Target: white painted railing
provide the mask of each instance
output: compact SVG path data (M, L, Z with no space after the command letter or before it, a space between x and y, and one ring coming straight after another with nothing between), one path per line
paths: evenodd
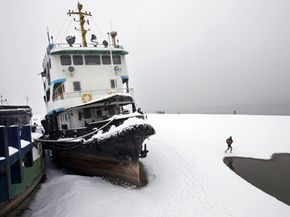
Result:
M103 96L115 93L128 93L132 95L134 94L134 92L133 88L117 88L115 89L111 89L93 90L88 90L72 92L68 93L64 93L64 99L74 98L78 97L82 97L85 94L91 94L93 96Z

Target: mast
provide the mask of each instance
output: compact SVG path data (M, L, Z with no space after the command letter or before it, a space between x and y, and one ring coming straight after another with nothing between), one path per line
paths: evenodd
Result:
M67 14L70 16L73 15L78 15L79 17L80 28L79 30L81 31L82 39L82 43L83 47L87 47L86 36L87 31L89 31L84 28L85 20L85 16L92 16L90 12L85 11L85 12L82 11L83 5L78 2L77 8L78 6L78 10L77 12L71 11L69 10ZM74 19L74 21L78 21L76 20Z

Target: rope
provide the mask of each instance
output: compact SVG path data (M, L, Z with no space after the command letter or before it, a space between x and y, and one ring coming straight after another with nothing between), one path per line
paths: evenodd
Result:
M58 33L57 37L55 39L55 43L57 41L60 35L61 34L64 27L68 19L68 16L67 16L64 22L61 27L60 31Z
M95 27L98 31L101 36L105 39L105 38L102 32L98 27L94 21L94 20L91 16L90 18L92 21Z
M36 142L41 142L52 143L61 142L68 143L66 142L74 143L78 143L83 142L83 138L84 138L96 133L97 132L101 130L107 126L113 121L117 118L116 117L115 115L110 121L101 127L89 133L75 138L71 138L64 140L51 140L39 139L35 139ZM81 141L75 141L78 140L81 139Z
M82 143L78 143L74 145L65 146L61 145L57 145L55 144L53 145L47 144L50 148L62 150L67 150L76 148L82 145Z

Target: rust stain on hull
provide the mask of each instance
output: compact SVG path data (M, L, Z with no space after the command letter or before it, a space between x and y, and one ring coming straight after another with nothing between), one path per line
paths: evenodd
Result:
M90 156L86 155L64 152L58 152L53 154L53 157L56 162L61 165L74 171L84 175L97 176L103 176L108 177L119 178L122 180L134 185L138 187L142 186L140 179L140 170L139 161L135 162L131 161L123 162L115 162L103 159L99 159L94 156Z

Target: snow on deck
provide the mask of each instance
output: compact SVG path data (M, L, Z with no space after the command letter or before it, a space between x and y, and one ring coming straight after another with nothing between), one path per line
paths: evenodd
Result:
M11 146L8 147L9 155L10 156L11 156L17 152L19 151L19 150Z
M31 145L31 142L24 140L20 140L21 144L21 148L23 148L29 145L30 143Z
M86 143L90 142L95 139L99 140L100 141L104 139L106 139L119 133L124 131L132 129L134 127L141 125L146 125L147 123L147 121L143 121L145 120L138 118L134 117L126 120L120 125L116 127L117 126L112 125L108 132L102 133L102 131L100 131L85 142Z
M42 136L44 135L41 133L34 132L33 131L32 136L33 139L37 139L41 137Z
M64 174L60 171L48 167L48 181L43 184L30 206L31 213L27 216L66 216L77 217L81 216L96 217L107 216L130 217L192 217L210 217L214 216L227 217L261 216L266 217L278 216L283 217L290 217L290 207L253 186L230 170L223 162L224 151L227 147L225 141L229 136L233 136L233 153L226 155L262 158L269 158L275 152L290 152L290 116L207 115L149 115L148 121L156 129L156 135L146 142L149 149L148 157L142 160L149 175L149 184L145 187L139 189L114 185L98 177L88 177Z

